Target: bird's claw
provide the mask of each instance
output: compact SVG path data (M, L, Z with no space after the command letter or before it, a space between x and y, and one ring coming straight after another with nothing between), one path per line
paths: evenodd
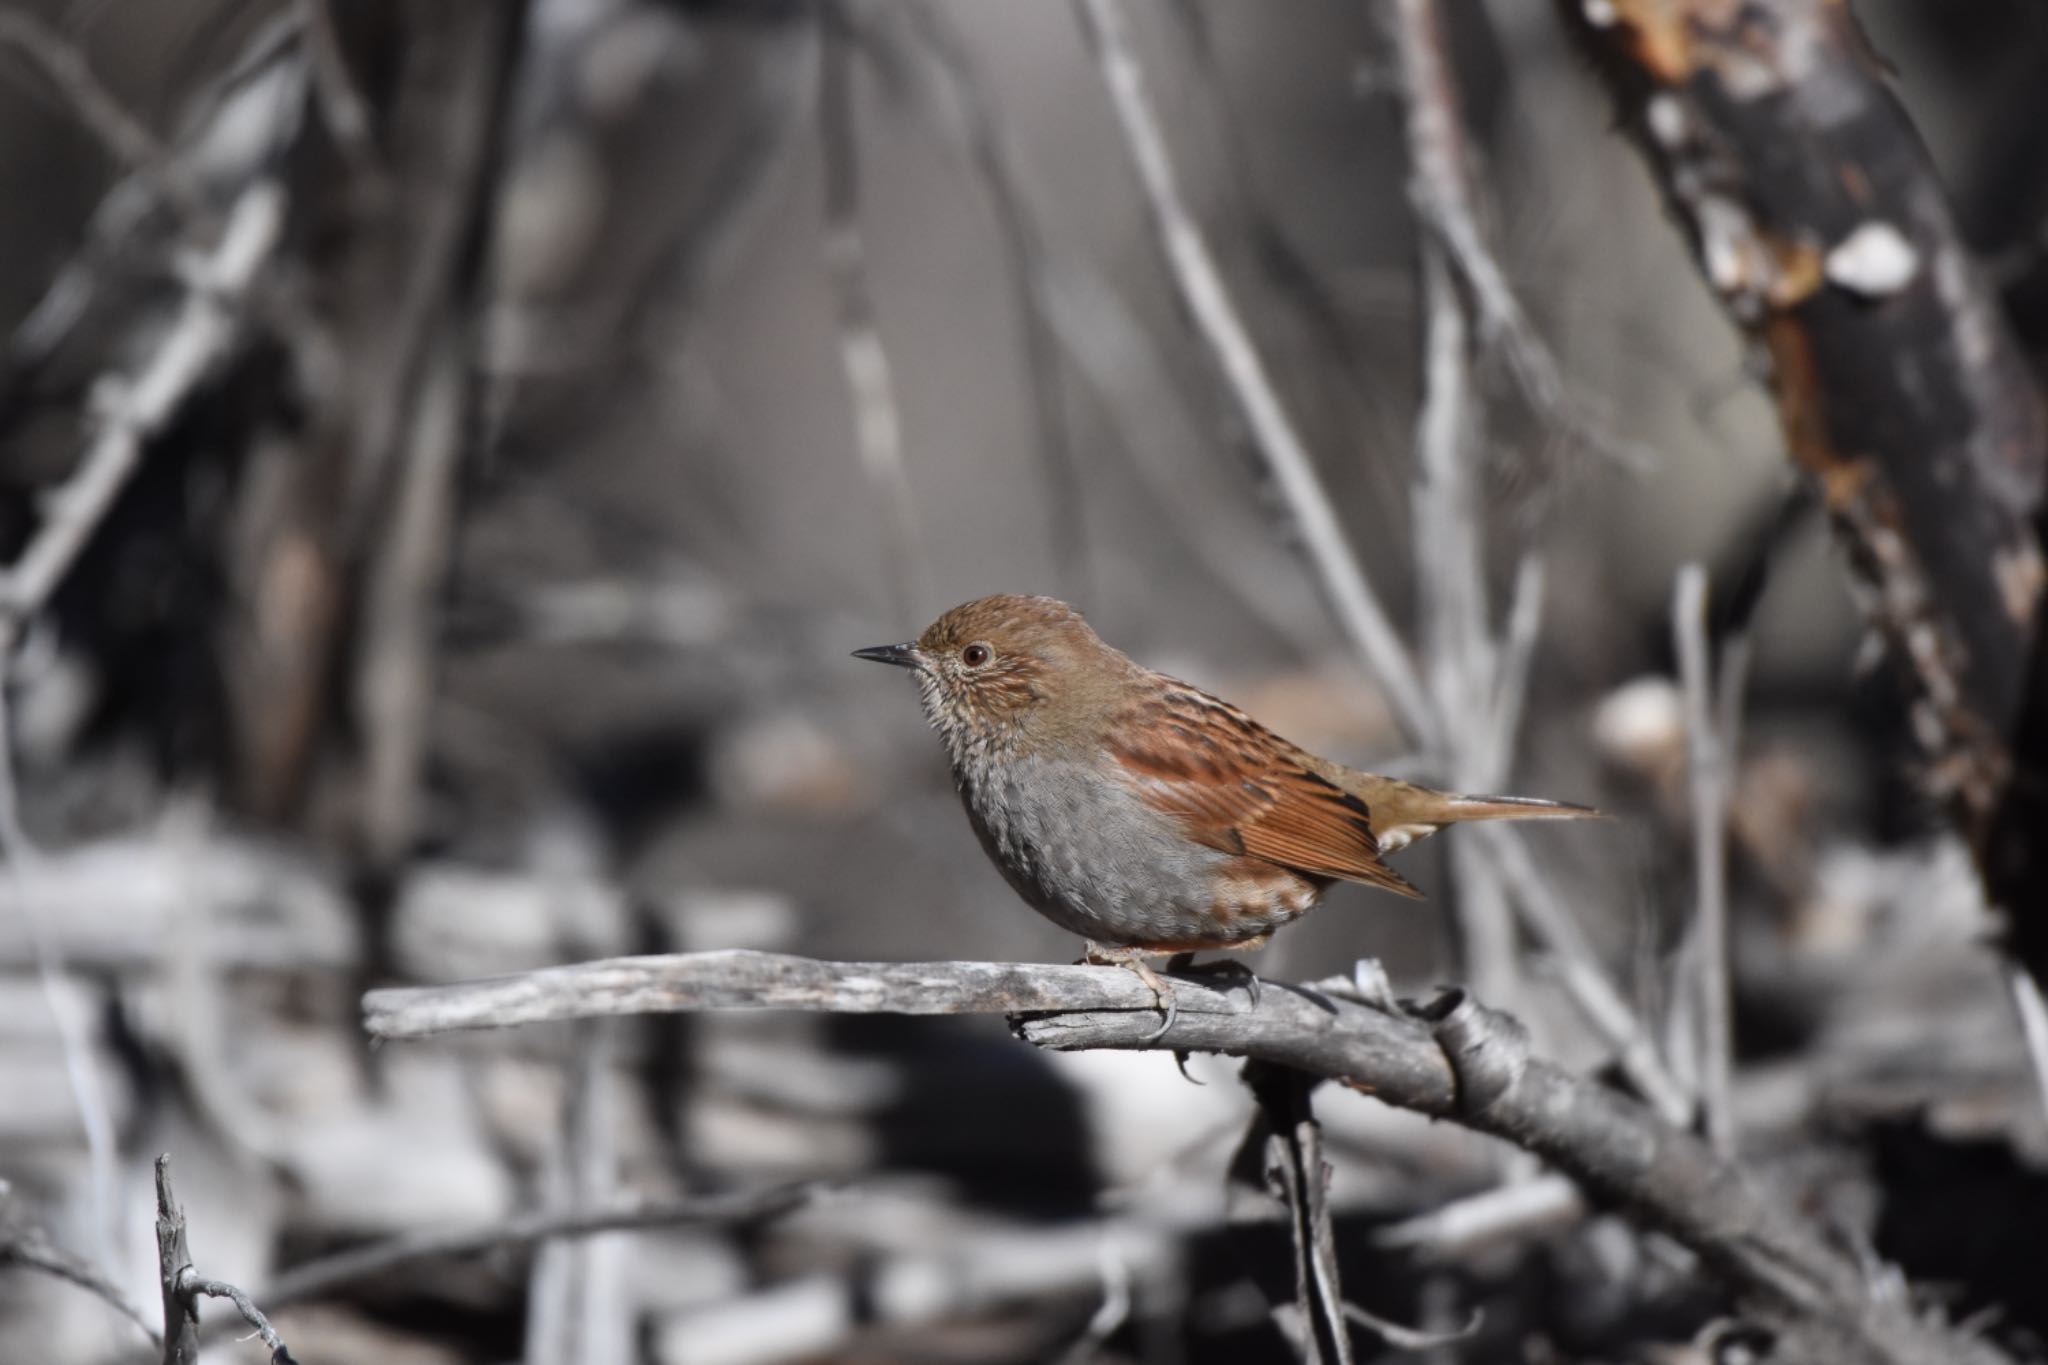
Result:
M1177 1020L1178 1008L1172 987L1146 962L1144 954L1127 949L1105 947L1091 943L1084 954L1083 961L1091 964L1120 966L1134 973L1152 992L1163 1017L1160 1026L1140 1040L1145 1045L1156 1043L1170 1031Z

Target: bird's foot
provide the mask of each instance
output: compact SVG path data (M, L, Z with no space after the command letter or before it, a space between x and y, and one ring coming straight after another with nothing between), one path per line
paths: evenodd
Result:
M1172 988L1151 966L1148 959L1158 955L1142 949L1119 945L1104 945L1088 942L1082 961L1092 965L1115 965L1131 971L1152 991L1163 1016L1161 1025L1141 1041L1149 1044L1156 1041L1170 1031L1177 1019L1178 1011Z
M1243 986L1252 1005L1255 1009L1261 1002L1262 982L1250 966L1238 958L1218 958L1198 964L1193 952L1184 952L1170 957L1167 970L1174 972L1228 978Z

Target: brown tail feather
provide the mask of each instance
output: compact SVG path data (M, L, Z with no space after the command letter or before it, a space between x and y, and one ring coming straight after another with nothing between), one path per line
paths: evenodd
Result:
M1587 819L1610 818L1597 809L1577 804L1530 797L1487 795L1446 795L1437 824L1469 820Z
M1590 807L1536 798L1448 793L1396 779L1331 765L1324 775L1367 804L1370 821L1382 853L1395 852L1449 824L1477 820L1587 819L1608 817Z

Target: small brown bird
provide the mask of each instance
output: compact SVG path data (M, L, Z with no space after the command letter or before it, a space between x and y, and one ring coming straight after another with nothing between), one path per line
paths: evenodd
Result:
M1129 966L1155 990L1171 1026L1171 993L1145 959L1204 950L1254 948L1312 907L1335 880L1361 882L1414 898L1420 894L1381 859L1453 822L1489 819L1577 819L1598 815L1587 807L1527 798L1455 795L1346 767L1298 748L1226 702L1138 664L1102 640L1073 607L1048 597L999 595L964 603L941 616L914 642L855 650L856 657L913 669L927 718L946 746L958 790L982 846L1013 888L1040 913L1087 940L1087 960Z

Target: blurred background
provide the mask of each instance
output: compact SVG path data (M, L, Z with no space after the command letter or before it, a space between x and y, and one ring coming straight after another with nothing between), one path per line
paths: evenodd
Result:
M1235 1195L1225 1173L1251 1108L1227 1060L1138 1054L1041 1055L993 1020L701 1016L366 1048L360 992L624 953L748 946L843 959L1071 961L1078 946L1022 906L982 859L906 678L847 658L991 591L1063 596L1128 653L1235 701L1294 741L1345 761L1449 784L1487 761L1417 749L1331 608L1292 514L1182 303L1085 29L1069 6L973 0L73 1L0 10L0 537L10 563L79 505L78 472L128 436L132 456L27 617L7 615L12 811L0 936L0 1229L86 1257L135 1305L157 1302L149 1160L168 1151L200 1268L257 1295L330 1252L629 1190L657 1199L813 1180L844 1182L790 1214L737 1227L664 1227L424 1260L271 1300L299 1360L327 1362L1258 1361L1296 1358L1269 1309L1293 1293L1285 1224ZM1601 805L1615 822L1542 830L1526 844L1632 1006L1671 1031L1694 875L1670 601L1681 565L1761 579L1731 792L1733 956L1742 1150L1839 1238L1889 1259L2021 1347L2048 1322L2022 1287L2041 1250L2043 1130L1968 861L1921 790L1897 683L1866 636L1822 516L1798 489L1769 398L1593 74L1547 5L1443 6L1485 229L1571 401L1563 422L1479 344L1465 401L1481 622L1530 641L1526 705L1487 777L1509 790ZM1129 35L1190 207L1365 572L1406 636L1436 647L1415 488L1424 309L1399 73L1379 3L1132 0ZM1496 1144L1340 1093L1322 1093L1348 1287L1379 1315L1471 1336L1415 1354L1361 1335L1361 1359L1681 1361L1722 1304L1681 1252L1569 1198L1471 1233L1413 1219L1535 1173ZM2048 26L2038 5L1856 5L2022 344L2048 341ZM1456 833L1400 860L1425 905L1346 886L1251 963L1269 978L1319 978L1379 957L1404 994L1471 977L1470 898L1502 900L1501 873L1446 853ZM0 1359L97 1362L148 1355L142 1335L91 1294L31 1269L0 1270ZM1487 983L1568 1064L1605 1061L1547 955L1524 946ZM212 1359L261 1358L223 1334Z

